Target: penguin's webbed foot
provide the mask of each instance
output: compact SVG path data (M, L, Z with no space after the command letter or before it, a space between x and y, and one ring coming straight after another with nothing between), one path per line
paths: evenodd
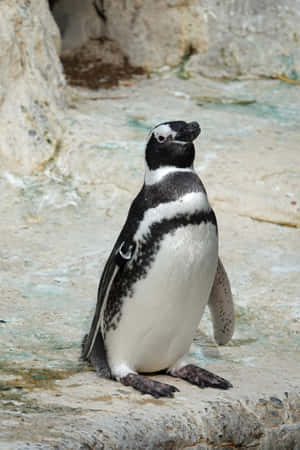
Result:
M214 388L223 389L225 390L233 387L231 383L223 378L209 371L199 367L193 364L189 364L179 369L172 371L172 375L183 379L202 388L206 387L210 387Z
M126 376L120 379L120 382L126 386L130 386L144 394L149 394L156 398L165 397L173 397L175 391L180 391L174 386L170 385L156 381L141 375L133 373L131 373Z

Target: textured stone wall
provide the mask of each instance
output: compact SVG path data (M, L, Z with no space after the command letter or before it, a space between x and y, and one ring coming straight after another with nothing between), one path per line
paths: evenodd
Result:
M187 67L190 71L195 71L209 77L224 77L232 79L240 77L269 76L277 73L294 78L300 78L300 0L222 0L198 0L205 15L208 49L192 57Z
M25 0L1 0L0 5L0 127L1 131L0 144L0 168L6 170L27 174L35 172L52 157L56 150L61 132L57 114L63 104L63 94L64 80L58 55L60 47L60 38L58 29L50 13L46 0L33 1Z
M141 66L150 70L166 65L174 66L180 63L184 55L189 52L191 48L195 51L202 51L207 48L206 33L206 26L202 10L197 0L158 0L154 1L126 0L117 1L113 0L88 0L84 2L80 0L58 0L54 5L52 11L62 33L62 50L64 54L79 50L82 45L86 46L87 42L102 37L115 42L121 49L132 65ZM99 43L98 55L101 56L101 43Z
M87 41L99 38L103 33L103 23L95 7L96 2L93 0L58 0L50 5L53 15L59 27L62 38L62 53L67 53L74 50L79 50Z
M185 61L188 54L192 54L185 66L186 74L198 73L210 77L235 79L241 77L272 76L276 73L297 79L300 72L300 34L299 30L300 0L247 0L243 1L233 0L160 0L143 2L139 0L89 0L85 2L77 0L57 0L50 5L61 32L64 52L81 47L83 43L92 42L94 55L98 58L102 53L107 55L103 60L116 64L123 64L125 55L131 64L153 70L165 65L176 66ZM0 125L1 129L0 150L0 169L29 174L45 167L59 148L61 129L59 115L64 102L64 91L65 81L58 55L60 51L60 33L51 13L47 0L1 0L0 5Z
M112 39L116 39L133 65L142 66L151 70L164 65L174 66L180 63L185 54L192 49L197 52L207 49L207 33L205 19L200 6L198 0L161 0L142 2L144 1L130 0L117 2L113 0L108 0L106 11L107 16L106 33Z
M135 0L89 0L83 3L78 0L57 0L53 10L63 35L63 50L77 47L91 39L102 36L115 41L131 64L153 70L165 65L177 66L187 54L194 53L187 66L189 72L197 72L209 77L228 78L268 76L278 73L296 78L300 71L300 35L299 30L300 8L300 0L223 0L151 0L147 1Z

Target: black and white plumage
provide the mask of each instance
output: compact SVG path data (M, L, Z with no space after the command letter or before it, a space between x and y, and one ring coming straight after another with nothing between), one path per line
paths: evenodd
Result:
M177 389L173 386L152 380L139 374L167 370L170 375L178 376L202 387L208 386L226 389L232 386L229 382L191 363L187 355L205 307L209 306L213 319L215 340L222 345L232 337L234 325L233 305L229 281L224 268L218 257L218 235L216 217L209 203L204 186L193 168L195 152L193 141L200 133L198 122L175 121L158 125L150 132L145 155L146 165L144 185L130 207L127 219L105 266L99 285L97 306L90 331L83 341L82 357L94 365L99 375L116 379L141 391L157 397L172 396Z

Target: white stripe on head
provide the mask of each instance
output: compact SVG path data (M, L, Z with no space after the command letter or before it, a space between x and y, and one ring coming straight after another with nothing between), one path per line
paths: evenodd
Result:
M172 129L169 124L163 124L155 127L149 132L147 143L148 143L151 138L151 137L153 133L155 138L159 143L159 138L160 136L164 138L165 140L170 136L174 139L177 133L177 132Z
M174 139L177 133L176 131L172 130L172 128L167 124L162 124L164 125L160 125L154 128L153 132L156 139L157 140L159 141L159 138L160 136L166 139L167 138L170 136Z
M181 197L176 200L165 203L162 203L155 207L147 209L133 238L135 242L143 239L149 232L152 225L160 222L163 220L168 220L181 215L189 216L198 212L209 212L211 208L206 195L204 192L199 191L197 192L191 192Z
M158 168L154 170L149 169L149 168L146 162L145 167L145 179L144 181L147 186L155 184L160 182L166 176L172 173L181 172L189 172L194 173L194 171L193 167L185 168L179 168L175 166L163 166Z

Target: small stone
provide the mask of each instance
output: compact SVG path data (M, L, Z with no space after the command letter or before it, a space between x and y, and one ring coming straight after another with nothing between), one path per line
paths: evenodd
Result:
M270 398L270 402L272 405L273 406L279 409L283 408L283 404L281 400L279 398L271 396Z

